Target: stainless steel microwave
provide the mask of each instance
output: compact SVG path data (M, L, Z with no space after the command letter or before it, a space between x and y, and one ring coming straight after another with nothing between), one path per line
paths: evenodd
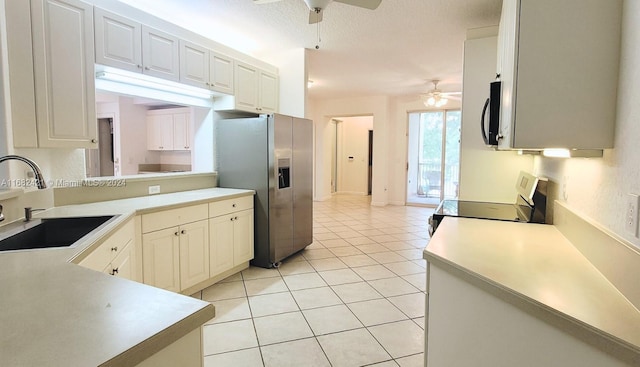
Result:
M490 95L487 99L483 107L481 119L481 130L483 139L486 145L493 146L497 146L499 137L500 115L500 106L501 102L500 98L501 94L501 81L490 82ZM488 116L488 127L487 124L487 114Z

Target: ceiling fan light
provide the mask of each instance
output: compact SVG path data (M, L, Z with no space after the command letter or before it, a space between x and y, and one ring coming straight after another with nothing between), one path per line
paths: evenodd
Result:
M436 103L436 99L432 96L430 97L426 100L426 104L429 106L434 106Z

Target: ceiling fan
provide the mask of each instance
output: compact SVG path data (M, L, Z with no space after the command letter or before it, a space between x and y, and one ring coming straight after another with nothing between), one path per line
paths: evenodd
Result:
M440 80L433 80L430 82L434 84L434 88L427 93L419 95L426 107L441 107L447 104L449 99L460 99L461 92L443 92L437 87Z
M326 8L333 0L303 0L310 10L309 19L309 24L314 24L322 21L323 16L323 12ZM358 7L374 10L379 6L382 0L335 0L337 2ZM274 2L282 0L254 0L254 4L261 4Z

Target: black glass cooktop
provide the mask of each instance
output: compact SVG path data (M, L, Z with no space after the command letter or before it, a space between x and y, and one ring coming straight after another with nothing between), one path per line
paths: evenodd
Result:
M526 222L530 220L531 211L526 208L520 208L520 206L515 204L470 201L448 200L443 200L434 213L434 217L439 217L440 221L443 216L452 216L472 218L488 219L510 221L522 221Z

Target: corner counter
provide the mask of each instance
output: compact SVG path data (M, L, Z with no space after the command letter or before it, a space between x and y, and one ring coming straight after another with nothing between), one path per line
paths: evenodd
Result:
M423 252L428 263L427 280L426 362L428 367L449 365L500 366L640 366L640 312L554 225L516 223L476 219L446 217Z
M199 328L216 314L210 303L84 268L74 263L134 215L176 207L254 194L253 190L241 190L214 188L183 192L52 208L35 216L41 218L52 217L106 215L119 215L116 219L96 233L83 239L72 247L8 252L0 253L0 366L135 366Z

